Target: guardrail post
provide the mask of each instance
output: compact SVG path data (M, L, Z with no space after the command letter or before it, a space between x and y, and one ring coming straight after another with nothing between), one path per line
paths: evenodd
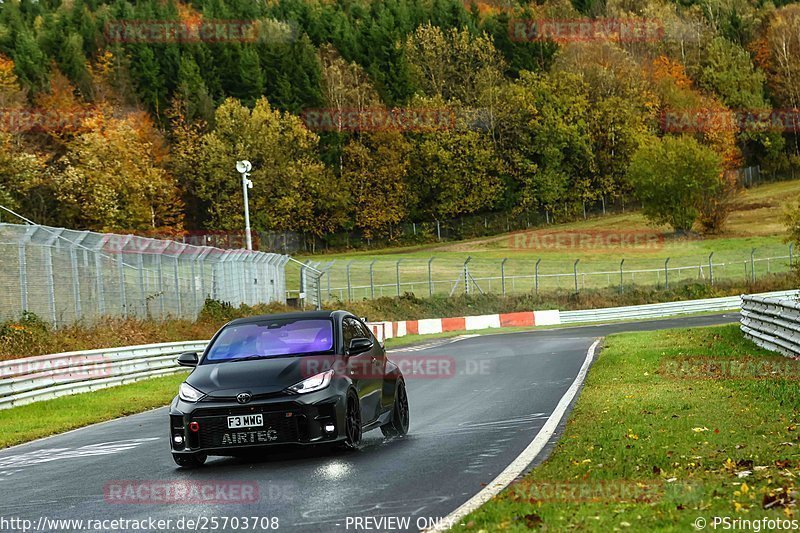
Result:
M397 296L399 297L401 294L400 271L400 264L403 260L404 259L399 259L396 263L396 284Z
M713 286L714 284L713 263L713 258L714 252L711 252L708 259L709 265L709 273L710 285Z
M431 257L428 261L428 278L429 292L429 296L433 296L434 289L432 277L432 262L434 261L435 257Z
M375 295L374 294L374 265L376 261L377 260L372 260L369 266L370 291L370 299L374 299Z
M755 257L756 248L751 249L751 276L752 282L756 282L755 264L754 255Z
M577 259L574 263L573 268L575 289L576 293L579 292L578 274L577 269L578 264L580 261L580 259Z
M665 289L669 289L669 272L668 265L671 257L667 257L665 261L664 272L665 270Z
M505 263L506 263L508 259L504 258L501 262L501 292L504 297L506 294L505 273Z
M620 294L624 293L624 280L623 267L625 259L622 259L620 263Z
M539 290L539 267L542 260L540 257L536 262L535 267L535 292L538 296Z

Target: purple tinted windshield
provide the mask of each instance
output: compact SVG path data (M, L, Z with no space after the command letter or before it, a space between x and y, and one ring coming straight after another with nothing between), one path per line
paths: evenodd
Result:
M266 357L288 355L300 355L330 351L333 347L333 322L329 319L302 319L298 320L277 320L228 326L221 333L214 342L204 361L224 361L253 356Z

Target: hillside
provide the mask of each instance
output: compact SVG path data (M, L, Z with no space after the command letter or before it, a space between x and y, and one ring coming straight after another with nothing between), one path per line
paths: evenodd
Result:
M800 104L800 5L793 2L677 2L653 0L638 3L553 0L535 3L384 0L239 2L233 0L36 2L21 0L0 4L0 202L27 217L54 226L168 236L202 232L239 232L243 224L241 183L233 163L244 158L253 163L250 203L255 231L292 232L310 248L398 242L401 225L450 220L466 216L503 215L519 220L569 220L607 204L615 210L642 201L648 217L684 231L724 232L725 213L734 205L742 167L758 167L766 180L790 177L800 166L795 110Z

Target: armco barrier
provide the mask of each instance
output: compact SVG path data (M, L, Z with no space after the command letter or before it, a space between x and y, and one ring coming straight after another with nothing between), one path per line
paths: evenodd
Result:
M795 358L800 358L800 304L796 298L784 297L769 297L761 295L743 295L742 300L740 327L745 336L761 347Z
M209 341L190 341L62 353L0 362L0 410L33 402L129 383L147 378L175 373L185 369L176 365L175 358L181 353L189 351L200 352L204 350Z
M26 358L0 362L0 410L33 402L125 384L147 378L184 371L174 360L179 354L187 351L202 352L209 341L194 341L146 345L73 352ZM742 298L731 297L625 307L561 312L554 310L522 312L463 317L368 323L370 328L379 340L407 335L521 326L541 326L585 322L607 322L619 320L654 318L701 312L734 310L739 308ZM748 336L774 349L800 355L792 340L800 337L800 306L787 301L798 298L799 290L745 296L746 307L742 314L742 328ZM777 301L785 302L778 307Z
M638 319L656 318L706 312L716 312L738 310L741 306L741 296L736 296L719 298L639 305L634 306L573 311L561 311L560 316L562 324L612 321ZM795 290L763 293L756 296L786 299L796 298L800 292Z

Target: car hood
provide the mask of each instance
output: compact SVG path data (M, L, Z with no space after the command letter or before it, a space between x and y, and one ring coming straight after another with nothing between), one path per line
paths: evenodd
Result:
M198 365L185 381L210 397L233 397L242 392L248 392L253 395L277 393L303 380L329 368L336 360L336 356L279 357L258 360L225 362Z

